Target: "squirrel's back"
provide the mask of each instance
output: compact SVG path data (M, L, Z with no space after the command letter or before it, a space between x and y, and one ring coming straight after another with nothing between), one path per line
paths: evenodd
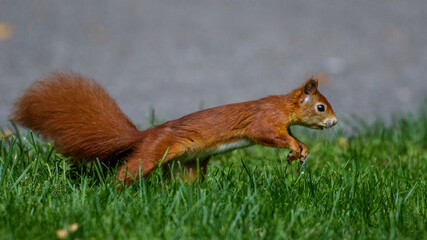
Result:
M106 161L116 159L130 152L142 136L133 124L118 107L116 103L102 87L92 79L88 79L77 73L52 73L43 80L34 82L26 91L23 96L16 101L10 120L38 132L46 138L54 140L56 147L65 155L72 156L78 160L82 159L93 160L98 158L102 161Z

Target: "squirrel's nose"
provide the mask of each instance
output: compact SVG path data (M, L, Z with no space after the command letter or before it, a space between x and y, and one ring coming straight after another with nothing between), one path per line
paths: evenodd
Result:
M336 118L335 117L332 121L332 126L336 125L338 123L338 119Z

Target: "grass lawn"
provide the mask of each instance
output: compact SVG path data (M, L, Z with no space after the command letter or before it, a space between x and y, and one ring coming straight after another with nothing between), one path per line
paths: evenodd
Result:
M414 115L400 116L387 125L380 122L368 126L360 122L353 125L358 126L350 137L332 130L324 132L300 129L294 133L309 147L311 154L303 167L296 162L289 165L285 162L288 150L267 148L258 146L217 156L210 162L207 177L202 184L186 184L162 178L162 172L158 171L148 179L143 179L121 191L116 190L113 171L98 163L86 165L69 163L66 158L52 150L52 145L39 140L29 132L1 138L0 143L0 239L46 239L50 238L93 239L272 239L348 239L361 238L390 239L427 239L427 112L421 111Z

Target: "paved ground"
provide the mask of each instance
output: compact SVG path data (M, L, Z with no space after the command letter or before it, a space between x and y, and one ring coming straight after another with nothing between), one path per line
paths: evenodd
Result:
M95 78L114 96L127 115L134 121L144 126L151 107L155 108L159 116L165 121L199 109L201 105L209 107L239 101L254 99L268 95L284 93L299 85L307 77L318 72L327 84L322 85L321 90L328 98L341 118L354 114L362 118L372 119L376 116L388 117L391 113L414 111L422 100L427 98L427 4L425 0L386 0L344 1L340 0L258 1L175 1L106 0L86 1L31 0L0 0L0 126L5 126L12 102L34 79L39 78L54 70L74 70Z

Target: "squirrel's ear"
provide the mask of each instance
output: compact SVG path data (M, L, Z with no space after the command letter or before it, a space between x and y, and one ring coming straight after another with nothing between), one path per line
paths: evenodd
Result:
M302 90L304 94L308 95L315 94L317 92L318 84L318 80L313 76L305 82L302 87Z

